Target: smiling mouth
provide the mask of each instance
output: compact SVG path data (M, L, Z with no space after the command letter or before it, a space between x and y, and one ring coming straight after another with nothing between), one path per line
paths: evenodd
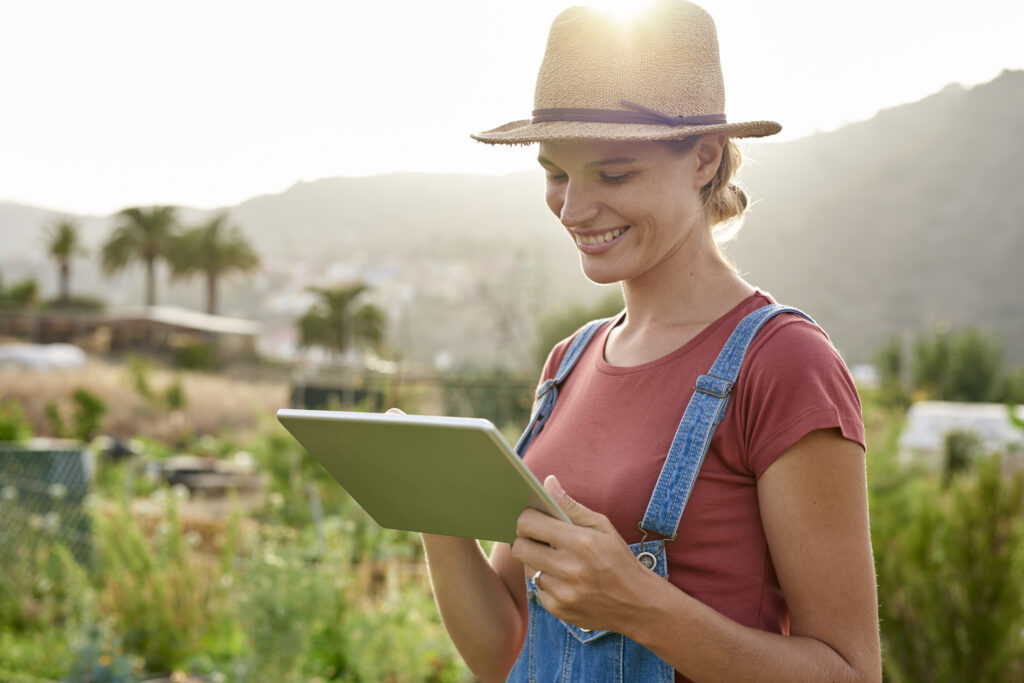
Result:
M586 235L575 234L575 240L577 245L584 245L597 246L612 241L628 230L628 225L601 233Z

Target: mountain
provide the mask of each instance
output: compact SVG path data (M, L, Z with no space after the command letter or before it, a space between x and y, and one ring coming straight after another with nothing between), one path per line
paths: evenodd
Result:
M831 132L780 144L751 144L748 154L756 160L742 177L756 203L737 241L727 249L747 277L789 304L804 307L824 325L849 360L864 361L886 336L942 325L974 325L1002 334L1012 360L1024 360L1024 160L1024 143L1019 122L1024 120L1024 71L1007 71L991 82L966 89L954 84L919 102L882 111L872 119Z
M866 362L886 337L942 324L973 325L1002 334L1012 362L1024 362L1024 191L1024 139L1017 123L1024 119L1024 72L1006 71L993 81L967 89L954 84L923 100L882 111L870 120L797 140L742 142L748 160L739 177L754 202L741 232L726 250L749 281L785 302L805 309L825 326L849 363ZM509 321L604 295L606 291L583 280L574 249L543 202L543 179L539 170L503 176L405 173L359 178L335 178L299 183L280 194L259 196L227 209L270 265L327 272L340 263L357 263L364 274L372 264L390 263L415 288L426 291L443 279L429 264L463 264L471 273L444 295L420 295L412 307L422 316L409 337L430 348L447 348L445 339L509 329ZM14 280L13 258L36 249L32 267L53 269L42 254L40 227L56 215L39 209L0 203L0 271L7 282ZM227 286L224 303L237 312L260 316L259 300L284 282ZM76 286L134 294L130 287L109 287L89 265L75 272ZM109 231L112 218L86 217L87 243L96 247ZM167 291L169 296L198 301L198 293L180 294L180 287ZM205 212L186 208L187 220L199 220ZM497 319L518 300L523 310ZM481 329L480 315L495 318Z

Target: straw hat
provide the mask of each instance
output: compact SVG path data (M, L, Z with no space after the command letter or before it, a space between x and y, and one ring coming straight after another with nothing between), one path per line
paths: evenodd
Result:
M533 119L512 122L472 136L476 140L492 144L522 144L551 140L598 139L621 140L667 140L708 133L724 133L733 137L762 137L780 132L780 124L770 121L727 123L725 115L725 101L716 30L713 20L704 9L683 0L659 0L643 15L624 21L591 7L575 7L565 10L554 19L536 84Z

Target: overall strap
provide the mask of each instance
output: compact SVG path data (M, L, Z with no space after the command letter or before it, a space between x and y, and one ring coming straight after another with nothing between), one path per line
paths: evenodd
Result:
M540 432L554 408L559 388L571 372L598 329L612 318L605 318L592 321L581 327L572 338L554 377L543 382L537 390L536 394L537 404L530 422L514 448L521 459L533 438Z
M738 324L707 374L697 378L694 392L679 425L640 527L642 531L658 534L667 540L675 540L677 527L704 459L713 433L724 417L730 394L738 376L747 349L758 332L767 321L781 313L794 313L814 322L808 315L797 309L777 304L770 304L750 313Z

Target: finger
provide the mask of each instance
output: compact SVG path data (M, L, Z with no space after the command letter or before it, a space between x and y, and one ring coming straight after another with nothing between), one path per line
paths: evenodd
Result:
M388 409L385 414L400 415L405 415L404 411L401 410L393 407L393 408Z
M511 550L513 557L524 565L527 574L531 575L538 570L551 572L556 564L555 549L546 544L527 537L518 537L513 544Z
M553 475L549 475L545 480L544 487L573 523L581 526L592 527L604 527L607 520L605 516L591 510L569 496L563 489L557 478Z

